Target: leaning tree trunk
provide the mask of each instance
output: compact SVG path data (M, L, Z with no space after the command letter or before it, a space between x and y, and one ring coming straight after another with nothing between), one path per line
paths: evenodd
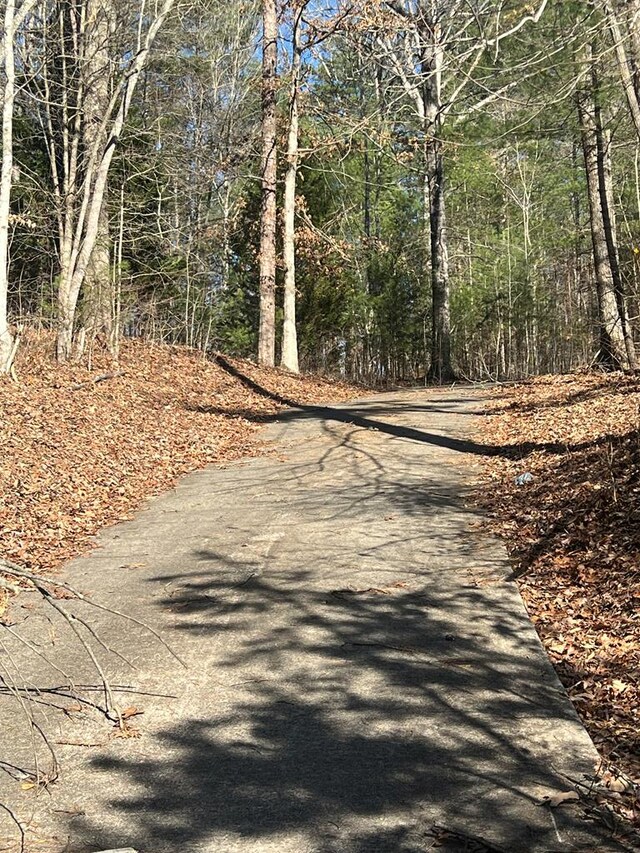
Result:
M299 17L294 25L289 114L289 123L287 153L287 169L285 178L284 201L284 219L283 252L285 268L284 289L284 309L281 365L291 371L298 374L299 368L296 323L296 282L295 259L295 207L298 160L299 119L298 112L299 81L301 64L301 51L299 31Z
M11 187L13 164L13 113L15 94L14 34L15 0L6 0L4 23L4 34L5 82L2 115L2 163L0 181L0 373L9 372L13 346L13 338L8 323L8 268L9 222Z
M630 56L625 45L625 39L612 2L604 2L604 8L607 22L612 36L620 78L625 94L630 113L638 135L640 138L640 83L637 64L640 59L640 23L637 18L640 13L640 2L633 0L629 3L626 33L629 37Z
M276 83L278 26L275 0L263 0L263 46L262 69L262 193L260 227L260 304L258 358L260 364L272 367L275 363L275 298L276 276L276 188L277 166L276 141Z
M617 301L605 222L602 209L601 184L599 170L598 139L595 100L593 90L587 86L578 95L578 111L581 130L587 185L590 214L590 227L592 239L598 310L599 346L597 360L608 369L618 369L628 364L623 329Z

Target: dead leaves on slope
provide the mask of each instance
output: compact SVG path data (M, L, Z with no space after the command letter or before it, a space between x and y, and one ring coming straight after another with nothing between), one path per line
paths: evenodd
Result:
M94 358L91 372L79 365L56 365L52 357L53 343L49 336L32 334L24 341L17 366L21 384L0 381L0 556L39 571L53 568L91 546L93 535L102 527L130 517L149 497L171 487L180 475L205 465L257 453L257 421L282 409L280 403L253 391L196 351L135 341L123 341L119 369L114 372L107 359ZM249 362L232 360L233 365L269 392L304 404L343 400L362 391L340 383L258 368ZM106 381L94 382L94 378L112 373ZM0 589L0 609L5 599Z
M492 485L478 498L490 511L495 529L503 536L513 558L523 597L541 638L578 711L602 755L625 768L631 776L640 777L640 443L639 426L640 380L619 375L586 374L566 377L547 377L498 390L484 427L483 440L503 450L486 464L486 481ZM513 483L515 475L531 470L535 480L520 488Z

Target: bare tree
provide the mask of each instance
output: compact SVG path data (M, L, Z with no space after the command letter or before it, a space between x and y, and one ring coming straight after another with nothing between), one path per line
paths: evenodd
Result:
M103 149L107 145L106 130L102 118L109 107L113 74L110 50L113 32L115 28L114 13L110 0L87 0L86 39L87 43L84 70L86 75L82 130L84 150ZM108 186L107 182L98 220L95 243L89 258L84 285L83 320L78 349L78 356L82 353L86 339L93 340L97 334L103 334L108 348L113 352L115 347L113 321L114 299L110 266L110 250L109 219L107 203Z
M295 373L299 372L296 321L295 229L295 210L299 139L299 122L298 105L303 46L301 30L303 12L307 4L306 0L302 0L293 6L292 37L292 55L289 94L289 121L287 141L287 168L285 177L284 200L283 210L284 214L283 253L285 269L284 288L284 308L281 365Z
M4 62L4 82L2 104L2 160L0 176L0 374L10 372L15 351L16 343L10 329L8 321L9 250L10 209L13 169L13 121L16 90L15 73L15 38L17 30L35 5L35 0L24 0L17 12L14 0L6 0L1 56Z
M0 179L0 373L6 373L10 368L10 359L13 348L13 337L8 325L7 307L8 287L8 259L10 202L13 164L13 118L15 90L14 39L15 13L15 0L6 0L3 44L5 75L2 116L2 165Z
M283 212L283 255L285 271L284 284L284 307L281 365L293 372L299 372L296 321L295 223L296 190L299 161L299 106L303 53L319 45L336 32L348 14L349 6L338 12L334 9L325 14L321 12L317 21L305 21L304 15L309 6L309 0L298 0L292 4L291 39L291 66L289 86L287 149L287 167L285 177Z
M618 69L630 112L638 135L640 135L640 0L625 0L620 11L611 0L604 0L602 7L614 44Z
M122 23L121 43L109 63L117 72L107 103L102 76L110 14L107 0L87 0L77 3L60 0L51 7L48 0L40 0L41 44L38 50L25 50L24 63L33 93L39 104L39 116L48 152L58 229L59 266L57 355L60 360L67 360L72 354L78 300L91 266L94 249L101 235L101 219L109 172L115 149L121 137L139 78L148 62L151 49L158 32L172 9L175 0L164 0L149 9L143 0L138 8L121 15ZM128 38L135 33L133 44Z
M514 84L513 78L497 85L492 72L492 62L497 56L503 42L528 24L539 21L547 5L547 0L542 0L532 9L527 5L504 16L504 4L498 0L384 0L369 13L369 24L374 30L377 56L397 77L417 119L423 141L424 199L431 261L432 327L430 378L436 382L445 382L455 378L451 344L448 243L447 239L444 128L452 116L458 121L506 94Z

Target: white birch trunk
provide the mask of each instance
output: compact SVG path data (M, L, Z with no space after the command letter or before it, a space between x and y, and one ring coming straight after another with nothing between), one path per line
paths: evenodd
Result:
M294 26L293 47L289 109L289 121L287 155L287 169L285 178L283 251L285 267L283 336L282 343L281 366L298 374L299 368L296 323L296 282L295 259L295 205L298 162L299 126L298 106L299 84L301 61L301 49L298 18Z
M2 125L2 162L0 182L0 373L9 372L13 343L13 338L8 325L8 311L9 221L11 189L13 162L13 114L15 94L14 38L15 0L6 0L3 41L5 65L5 84L3 96Z

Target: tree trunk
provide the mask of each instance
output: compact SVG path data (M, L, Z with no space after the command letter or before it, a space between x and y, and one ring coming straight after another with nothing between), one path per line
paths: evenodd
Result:
M114 299L111 269L109 218L106 197L100 212L96 242L89 261L83 287L83 303L86 332L90 341L101 335L104 339L104 343L110 351L114 350L114 336L113 313Z
M640 58L638 51L640 47L640 24L636 18L640 11L640 4L637 0L633 0L629 5L629 34L631 41L631 61L628 55L620 25L611 2L604 2L605 16L613 39L619 73L629 108L638 136L640 137L640 95L637 63Z
M452 364L451 349L450 298L445 196L445 174L441 135L443 115L442 110L442 77L444 65L444 50L442 26L436 19L427 26L426 20L422 26L423 55L421 60L422 84L422 114L426 139L424 152L426 180L425 184L426 196L425 201L428 205L428 222L431 268L432 316L431 360L428 376L429 380L439 384L454 381L456 377Z
M450 296L446 221L444 164L440 140L432 139L427 142L426 158L429 193L429 219L431 263L432 317L432 331L431 362L428 379L439 384L454 381L456 377L452 364L451 354Z
M298 163L298 145L299 129L298 106L299 83L301 64L301 48L299 28L300 18L297 14L294 24L289 114L289 123L287 153L287 169L285 178L284 201L284 222L283 251L285 267L284 292L284 311L281 365L291 371L298 374L299 368L296 323L296 283L295 260L295 206Z
M79 296L100 231L100 218L103 207L109 171L116 145L123 130L138 80L148 60L150 51L156 36L171 10L175 0L165 0L150 23L145 35L139 32L139 42L131 63L120 83L119 98L111 100L112 114L101 117L105 127L106 146L94 145L92 151L86 153L85 171L77 216L73 218L73 229L68 229L72 244L68 257L62 264L58 296L59 322L57 346L57 355L60 360L68 360L71 355L75 315ZM51 164L56 165L53 156ZM66 258L66 253L60 255Z
M627 316L624 287L620 270L612 179L611 158L611 143L609 131L603 128L599 109L596 102L595 116L598 152L598 172L600 197L603 216L603 222L617 305L625 348L627 366L632 369L636 369L636 360L635 347Z
M4 23L4 34L5 84L3 96L2 125L2 163L0 179L0 373L6 373L10 368L10 361L13 348L13 338L8 325L8 269L9 223L11 188L13 164L13 115L15 92L14 35L15 0L6 0Z
M88 0L87 11L86 93L84 101L84 115L83 132L85 152L91 152L95 146L105 147L107 141L103 118L108 108L110 97L110 79L109 44L112 30L111 11L108 0ZM100 210L95 244L88 263L83 289L84 324L90 342L98 335L104 335L106 346L113 352L113 290L110 269L110 241L107 202L108 187L105 187L105 195Z
M616 297L614 279L602 206L601 186L598 149L598 136L595 99L592 87L587 83L578 96L578 109L586 173L595 274L598 311L599 343L598 361L608 369L618 369L626 365L627 359L623 330Z
M630 59L636 93L640 96L640 0L626 0L626 5L628 9L628 25L630 33Z
M60 276L60 281L58 289L58 327L56 345L56 358L61 362L69 360L72 353L74 324L76 301L71 291L71 282L69 274L62 270Z
M275 366L275 298L276 276L276 188L277 166L276 137L276 83L278 26L275 0L263 0L262 108L262 194L260 228L260 302L258 362L266 366Z
M369 144L369 140L366 135L364 141L363 164L363 223L364 245L364 254L363 277L364 291L367 295L371 293L372 272L371 255L372 257L371 244L371 178Z
M614 43L619 73L631 115L639 138L640 134L640 0L628 0L627 4L629 44L629 51L627 51L619 23L612 2L605 2L605 12ZM610 162L610 150L608 140L602 141L602 130L600 125L599 150L601 165L601 194L604 201L604 209L605 226L611 238L609 249L613 264L614 282L623 332L628 363L631 368L635 369L637 365L633 336L628 321L622 282L619 269L615 231L614 206Z

